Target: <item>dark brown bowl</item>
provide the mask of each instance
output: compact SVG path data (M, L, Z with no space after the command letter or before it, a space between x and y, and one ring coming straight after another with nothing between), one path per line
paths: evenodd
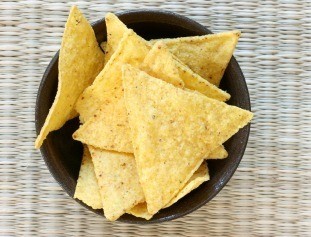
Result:
M178 218L192 212L208 202L226 185L237 168L243 156L247 144L250 128L250 124L242 129L224 144L229 154L228 158L223 160L212 160L208 162L209 166L211 179L170 207L162 210L158 213L149 221L126 214L121 217L119 221L124 222L141 224L167 221ZM78 128L79 124L78 119L73 119L65 124L60 130L50 133L41 148L41 152L46 164L54 178L67 193L71 197L73 197L81 163L82 153L82 143L72 140L72 133ZM185 17L171 12L147 10L139 10L135 11L127 11L117 14L124 23L146 39L179 37L186 36L202 35L212 33L208 29L196 22ZM37 95L35 120L36 124L36 130L38 134L44 122L56 94L58 75L58 52L51 61L44 74ZM228 103L250 111L250 101L247 86L241 70L236 60L232 58L227 68L221 83L220 87L231 94L231 98ZM106 41L106 28L104 19L94 22L93 27L97 37L98 42ZM94 210L77 200L80 204L103 217L103 210Z

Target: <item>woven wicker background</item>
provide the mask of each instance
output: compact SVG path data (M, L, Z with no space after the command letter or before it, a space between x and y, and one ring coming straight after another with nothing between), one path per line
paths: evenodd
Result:
M85 236L89 235L110 236L154 236L158 235L177 236L311 236L311 16L311 2L294 0L244 1L217 0L175 1L160 0L156 1L124 1L120 0L92 1L61 1L55 0L5 1L1 0L0 8L0 153L0 236ZM242 162L234 176L228 184L213 201L186 217L166 223L142 226L108 222L104 219L88 211L69 198L61 189L49 173L39 153L33 147L35 137L34 126L34 108L36 94L41 77L47 65L59 47L64 24L70 7L73 3L77 4L92 22L103 17L106 12L142 8L164 9L177 12L190 17L205 25L215 32L236 29L242 30L243 34L235 54L246 77L255 114L247 150Z

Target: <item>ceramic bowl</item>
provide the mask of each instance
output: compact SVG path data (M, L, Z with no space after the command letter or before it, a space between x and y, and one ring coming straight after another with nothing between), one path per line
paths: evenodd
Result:
M241 160L247 144L250 129L250 125L247 125L225 143L225 147L229 154L228 158L221 160L212 160L208 161L211 179L167 209L163 209L148 221L126 214L121 217L118 221L139 224L163 222L178 218L194 211L209 202L224 187L236 170ZM49 134L41 148L41 152L48 168L55 179L69 196L73 198L79 172L82 156L82 143L72 140L72 133L79 127L79 122L77 118L68 122L60 129ZM189 36L202 35L212 33L207 28L188 18L171 12L146 10L136 10L134 11L127 11L117 14L122 21L145 39L167 38ZM37 133L39 133L55 97L56 93L58 77L58 52L48 66L44 74L38 91L35 116L36 128ZM220 87L232 95L228 103L250 111L250 101L247 86L241 70L236 60L233 56L223 77ZM104 18L92 24L99 43L106 40L106 28ZM100 215L104 216L102 210L94 210L78 200L75 200L88 209Z

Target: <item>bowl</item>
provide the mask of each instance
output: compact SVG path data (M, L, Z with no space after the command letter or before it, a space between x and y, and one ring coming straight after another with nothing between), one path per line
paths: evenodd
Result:
M122 222L142 224L163 222L178 218L194 211L208 202L224 187L236 170L243 156L247 144L250 128L248 124L224 144L229 154L228 158L221 160L212 160L208 161L211 179L170 207L162 210L158 213L149 221L126 214L118 220ZM73 198L79 172L82 156L82 144L72 139L72 134L79 126L79 120L76 118L69 121L60 129L49 134L41 148L41 152L44 160L51 174L69 196ZM192 20L178 14L164 11L144 10L135 10L133 11L125 11L117 14L120 19L130 28L146 39L166 38L201 35L213 33L207 29L207 28ZM38 92L36 104L35 122L38 135L56 95L58 76L58 52L56 54L48 66L43 76ZM236 60L233 56L223 77L220 87L232 95L228 103L250 111L250 101L247 86L242 72ZM106 28L104 18L92 24L92 25L99 43L106 40ZM94 210L78 200L75 200L88 209L104 217L102 210Z

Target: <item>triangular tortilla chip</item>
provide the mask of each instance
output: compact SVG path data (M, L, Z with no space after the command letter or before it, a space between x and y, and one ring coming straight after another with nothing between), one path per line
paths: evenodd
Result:
M135 160L133 155L127 154L96 149L90 146L89 147L100 191L104 213L107 219L112 221L117 219L132 208L139 203L144 202L144 195L139 180L136 167Z
M108 61L116 50L123 36L126 32L128 29L125 25L125 24L120 21L117 16L112 13L107 13L105 17L106 26L107 32L107 43L105 51L105 61L108 62Z
M232 56L241 33L240 31L236 30L234 31L224 32L200 36L183 37L170 39L159 39L163 40L173 54L183 63L188 66L191 70L218 87L225 70ZM106 17L106 22L108 35L108 39L106 59L109 59L114 52L127 28L114 14L110 13ZM154 43L159 40L153 40L149 43ZM107 19L109 19L109 23L107 23Z
M128 125L126 111L124 107L119 102L117 106L109 105L104 108L96 114L85 123L79 127L79 129L75 131L73 135L73 139L77 140L85 144L94 146L95 147L101 149L109 150L127 153L133 153L133 149L132 144L130 137L130 130ZM124 111L126 113L121 113Z
M181 190L165 207L166 208L172 205L185 196L198 187L204 182L209 180L209 176L207 167L205 162L203 162L196 172L195 171L193 175L186 184ZM130 210L131 211L126 212L137 217L143 218L147 220L151 219L153 215L148 212L147 208L147 204L144 202L145 203L140 203Z
M222 144L252 119L252 113L241 109L198 94L185 91L161 80L154 78L143 72L128 65L123 65L123 82L125 102L129 117L136 163L140 180L145 196L149 213L153 214L165 206L182 188L201 164L206 154Z
M162 41L160 41L154 45L146 56L140 68L147 73L152 76L165 81L174 85L177 87L183 88L185 86L184 82L180 76L179 72L172 54L166 49Z
M113 131L114 127L110 125L110 131L104 132L108 130L101 129L102 127L106 127L105 123L109 124L109 122L105 116L105 114L101 113L90 119L84 124L73 134L73 138L80 141L85 144L94 146L95 148L102 149L107 149L107 140L110 139L109 132ZM117 124L117 130L119 134L124 134L124 138L116 140L112 139L109 144L109 150L116 150L119 152L132 153L134 152L129 134L128 122L126 125ZM221 145L205 156L207 160L208 159L220 159L227 158L228 154L224 147ZM115 114L113 114L115 110L111 109L112 113L108 118L113 118Z
M74 197L82 201L86 204L94 209L102 209L103 207L97 179L95 174L94 167L88 148L84 145L84 151L80 170ZM197 187L203 182L207 180L206 172L204 173L206 169L202 169L202 164L197 171L193 175L189 180L183 189L181 190L177 196L180 198L174 198L175 202L177 201L184 196ZM149 214L147 210L147 206L145 202L138 204L128 211L126 212L135 216L143 218L148 220L152 218L153 215Z
M228 157L228 154L223 145L219 146L207 155L205 159L223 159Z
M110 59L101 73L97 77L92 85L86 89L80 97L76 105L76 110L80 113L80 118L83 122L90 119L74 133L73 138L87 144L104 149L122 152L133 153L132 143L130 137L130 130L128 124L127 113L124 102L122 82L122 66L125 62L134 66L139 66L149 51L149 47L143 39L129 29L120 43L118 48Z
M241 32L236 30L236 31L225 32L221 33L201 36L188 37L169 39L162 39L172 53L182 62L187 65L190 69L214 85L218 86L223 76L225 70L232 56L237 43L240 36ZM157 40L151 41L156 42Z
M102 209L102 205L101 198L99 191L99 187L97 183L97 180L95 175L94 168L90 154L88 149L87 146L84 146L83 156L81 166L77 183L75 191L74 198L76 198L80 200L86 204L94 209Z
M145 220L149 220L154 216L148 212L147 207L147 206L146 202L143 202L138 204L130 210L127 213L137 217L147 219Z
M91 26L75 5L71 9L64 31L59 57L59 77L57 93L55 99L39 135L36 140L35 145L39 149L49 132L56 130L62 127L65 123L67 121L73 117L75 113L73 109L78 98L85 88L91 84L104 65L104 55L99 46L93 30Z
M78 100L76 105L76 109L79 113L83 122L94 116L98 108L101 108L111 104L113 105L118 102L123 100L122 81L121 79L122 75L121 69L122 65L126 63L130 64L134 66L139 66L148 52L150 47L147 45L145 40L140 37L131 30L128 30L121 41L117 50L111 58L103 70L99 74L96 78L93 84L86 89L83 93Z
M119 152L134 153L132 145L126 111L124 105L122 88L120 82L120 75L122 63L130 63L133 65L139 66L139 62L142 61L147 54L149 48L144 40L131 31L128 31L122 40L114 56L98 76L92 85L83 92L77 103L76 108L80 115L82 121L88 120L73 134L73 138L80 141L85 144L91 145L100 149L114 150ZM131 61L130 58L136 48L137 50L135 61ZM214 157L223 158L223 153L216 153ZM100 111L96 112L96 108L100 108ZM172 82L168 79L165 79L169 82ZM177 80L182 81L179 77Z
M229 94L221 90L214 85L205 80L197 74L195 73L188 67L182 63L172 54L170 52L166 46L162 41L157 41L152 48L146 57L141 67L145 72L154 77L161 79L174 85L181 87L179 80L181 80L186 88L197 91L211 98L216 99L221 101L225 101L231 98ZM170 81L167 80L170 79Z
M203 162L196 172L195 170L195 172L186 184L181 190L165 207L166 208L172 205L185 196L195 189L199 187L202 183L209 180L210 179L206 162Z

